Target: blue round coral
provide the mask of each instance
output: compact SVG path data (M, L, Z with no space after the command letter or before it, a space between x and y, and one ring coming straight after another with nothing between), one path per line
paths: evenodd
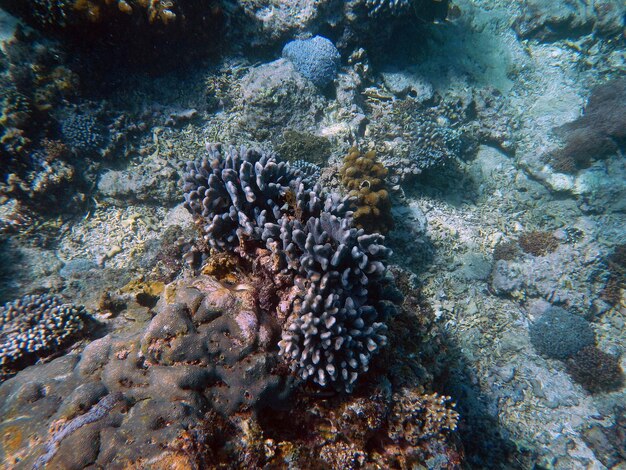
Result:
M283 57L291 61L298 72L306 78L310 80L317 86L322 88L328 85L336 78L340 63L340 55L338 50L330 40L320 36L316 36L312 38L304 40L295 40L286 44L282 53Z

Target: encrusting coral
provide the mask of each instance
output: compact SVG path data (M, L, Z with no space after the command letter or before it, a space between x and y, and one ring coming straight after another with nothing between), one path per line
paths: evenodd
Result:
M343 184L349 191L349 195L356 198L356 209L353 216L355 225L359 228L363 228L369 233L376 232L386 234L393 226L393 218L391 212L391 203L389 194L386 187L385 180L387 169L377 160L375 151L369 151L363 154L359 152L356 148L352 148L344 159L344 164L340 172Z
M184 178L185 206L194 216L212 249L233 251L258 266L264 264L275 279L262 302L266 309L273 309L284 325L279 352L302 379L310 379L322 386L332 385L336 388L351 391L359 374L368 370L371 358L386 342L384 321L389 310L375 286L385 275L385 261L392 252L383 245L384 238L377 234L369 234L352 226L351 198L324 194L319 186L310 186L298 171L273 156L244 148L224 150L221 145L208 145L209 156L200 161L188 163Z

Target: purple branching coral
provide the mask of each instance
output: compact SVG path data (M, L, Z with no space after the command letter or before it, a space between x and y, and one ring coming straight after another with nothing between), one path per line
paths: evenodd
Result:
M296 169L276 160L275 156L244 148L224 150L221 145L209 145L208 156L197 162L189 162L184 179L185 205L201 227L208 245L217 250L236 251L247 245L254 244L271 252L281 273L292 277L297 294L291 296L279 348L281 354L300 378L312 380L322 386L332 385L335 389L351 391L360 373L367 371L372 357L386 342L384 302L379 302L377 289L373 288L385 275L385 262L392 252L383 245L384 237L378 234L366 234L352 225L352 199L324 193L318 185L313 185Z

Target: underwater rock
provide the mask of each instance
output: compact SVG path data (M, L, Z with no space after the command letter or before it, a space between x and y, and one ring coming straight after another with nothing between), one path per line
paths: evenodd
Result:
M318 165L324 165L328 162L331 152L331 142L327 138L308 133L291 130L285 130L283 134L283 142L277 146L277 153L283 160L291 162L298 160L306 161Z
M252 68L241 82L243 112L240 123L243 129L249 132L258 140L265 140L274 136L281 135L285 128L303 131L314 128L316 123L324 109L324 99L320 96L316 87L297 72L292 63L284 59Z
M316 36L312 38L304 40L296 40L288 42L283 49L282 56L294 64L295 69L306 78L314 83L317 87L324 88L336 78L341 58L338 50L330 40L320 36Z
M119 204L125 204L129 201L136 201L147 202L158 201L163 204L178 202L178 174L173 168L161 162L146 160L131 169L125 170L110 170L103 173L98 182L98 192L107 199Z
M433 85L417 74L410 69L408 70L393 70L385 71L381 73L384 82L387 88L395 95L402 98L408 94L420 103L432 99L434 95L434 90Z

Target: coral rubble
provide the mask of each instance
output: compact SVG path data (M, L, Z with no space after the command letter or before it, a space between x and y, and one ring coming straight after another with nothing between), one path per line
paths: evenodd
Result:
M391 200L385 182L388 170L377 160L375 151L369 151L363 154L359 152L356 148L352 148L344 159L344 164L340 171L343 185L348 189L349 195L356 198L356 208L353 216L356 227L365 229L369 233L375 232L386 234L393 226L393 218L391 212Z

